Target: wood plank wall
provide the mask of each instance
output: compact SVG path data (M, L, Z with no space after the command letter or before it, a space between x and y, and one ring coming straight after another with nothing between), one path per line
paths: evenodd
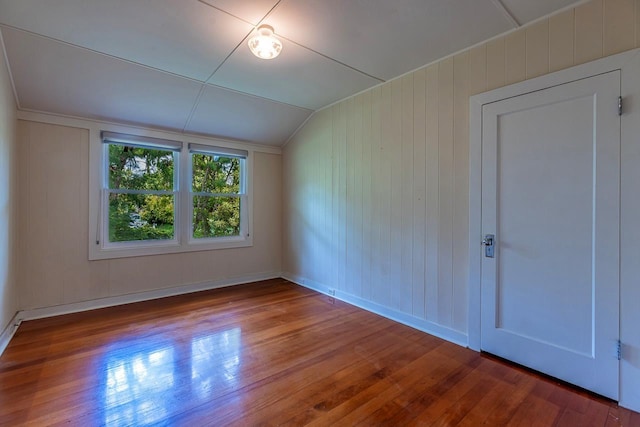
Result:
M334 289L362 300L465 334L467 329L468 202L468 120L469 96L640 46L640 0L594 0L398 78L316 113L284 150L284 191L285 205L283 262L284 270L289 277L320 287Z

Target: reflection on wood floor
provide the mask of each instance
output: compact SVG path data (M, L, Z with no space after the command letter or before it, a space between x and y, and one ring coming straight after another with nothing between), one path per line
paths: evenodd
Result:
M0 426L36 425L127 426L161 425L220 426L284 425L349 426L353 425L528 426L640 426L640 414L619 408L617 404L439 339L279 279L252 284L28 322L22 324L0 361Z

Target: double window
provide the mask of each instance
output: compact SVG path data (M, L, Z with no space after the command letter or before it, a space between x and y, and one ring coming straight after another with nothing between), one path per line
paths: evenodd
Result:
M101 204L93 258L105 258L245 246L251 245L248 216L250 205L247 195L247 174L248 152L244 150L112 133L102 131Z

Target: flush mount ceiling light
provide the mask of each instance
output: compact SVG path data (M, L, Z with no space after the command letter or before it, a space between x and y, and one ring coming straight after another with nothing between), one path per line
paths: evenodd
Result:
M261 25L256 29L256 34L251 37L248 42L249 47L252 53L259 58L264 59L272 59L276 57L280 54L282 47L282 42L274 36L274 28L268 25Z

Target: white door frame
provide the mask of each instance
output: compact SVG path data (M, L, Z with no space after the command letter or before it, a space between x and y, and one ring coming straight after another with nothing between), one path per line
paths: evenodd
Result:
M640 209L640 124L640 48L587 63L470 97L469 188L469 268L468 291L468 347L480 352L481 322L481 300L480 296L482 248L481 210L482 142L482 106L489 103L604 73L621 69L622 86L621 91L626 108L621 121L621 231L621 257L620 294L621 298L620 315L623 356L620 367L620 404L640 412L640 339L634 326L640 324L640 316L636 304L640 298ZM612 100L612 108L616 108L616 101ZM635 187L635 197L630 197Z

